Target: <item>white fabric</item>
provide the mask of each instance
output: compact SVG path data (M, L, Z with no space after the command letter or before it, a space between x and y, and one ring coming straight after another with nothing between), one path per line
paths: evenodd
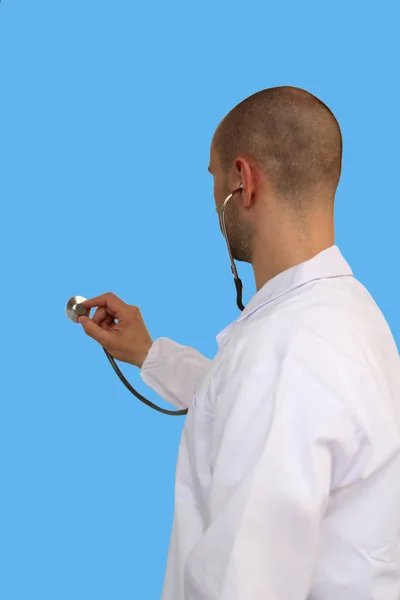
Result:
M209 369L212 361L203 356L195 349L178 344L171 340L164 338L159 338L154 343L142 367L141 374L144 381L164 399L180 409L187 408L191 406L196 385L205 375Z
M276 276L255 295L238 319L218 336L219 351L212 363L191 349L162 338L154 343L140 374L164 398L181 407L192 402L182 434L177 467L174 522L162 600L400 600L400 357L387 323L366 289L356 280L336 245L306 262Z

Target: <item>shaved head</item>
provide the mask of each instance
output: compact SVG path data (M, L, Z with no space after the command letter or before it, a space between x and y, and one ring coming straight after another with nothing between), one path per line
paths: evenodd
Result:
M294 207L302 209L309 207L320 198L322 202L333 198L340 178L342 155L342 138L338 122L328 107L316 97L304 90L293 87L276 87L263 90L249 97L236 106L223 120L217 129L213 141L213 146L223 170L227 175L237 156L242 156L258 165L269 181L277 197L292 202Z
M241 188L229 200L224 211L224 219L228 238L233 257L237 260L252 264L256 277L257 286L272 274L302 258L307 258L332 244L334 239L334 200L341 173L342 153L342 138L340 128L334 115L324 103L307 91L298 88L285 86L266 89L252 95L233 108L218 126L211 143L209 168L214 180L214 197L217 211L221 218L221 208L230 193Z

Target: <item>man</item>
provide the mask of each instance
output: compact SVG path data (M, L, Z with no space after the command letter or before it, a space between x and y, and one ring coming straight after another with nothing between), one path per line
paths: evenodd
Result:
M109 294L86 301L87 308L99 307L93 317L80 320L85 331L118 359L140 367L143 380L177 408L190 407L182 436L177 466L174 522L163 596L165 600L400 600L400 373L398 352L386 321L366 289L356 279L334 242L334 199L341 171L342 143L339 125L330 110L315 97L301 89L281 87L260 91L235 107L219 125L212 141L210 165L218 214L227 195L236 190L226 206L226 231L234 259L252 264L257 292L237 320L218 336L219 350L213 362L191 349L162 338L153 342L138 309Z

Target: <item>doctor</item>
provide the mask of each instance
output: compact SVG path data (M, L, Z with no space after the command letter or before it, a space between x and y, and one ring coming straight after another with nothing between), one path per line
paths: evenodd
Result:
M314 96L299 88L279 87L258 92L235 107L219 125L212 141L210 164L217 212L230 192L239 188L226 206L226 228L234 259L252 264L257 292L237 320L218 335L219 350L213 361L166 338L152 340L138 308L127 304L111 293L86 301L88 308L98 307L93 318L80 318L83 329L117 359L140 367L143 380L176 408L190 407L181 440L177 467L174 522L162 600L400 600L400 366L397 348L385 319L334 243L334 199L341 172L342 142L339 126L331 111Z

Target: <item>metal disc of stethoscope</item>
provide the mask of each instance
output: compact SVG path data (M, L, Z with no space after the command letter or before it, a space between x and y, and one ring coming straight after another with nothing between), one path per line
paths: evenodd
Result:
M69 319L76 323L78 322L78 318L82 316L89 316L90 310L82 305L87 299L81 296L73 296L68 302L66 308L66 313Z

